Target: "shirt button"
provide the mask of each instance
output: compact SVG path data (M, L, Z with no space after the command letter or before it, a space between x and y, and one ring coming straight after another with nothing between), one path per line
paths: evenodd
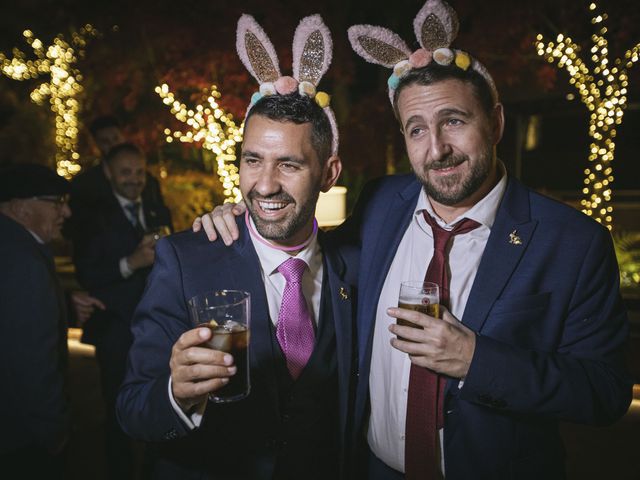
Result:
M404 441L405 439L405 435L401 435L400 438L400 440Z

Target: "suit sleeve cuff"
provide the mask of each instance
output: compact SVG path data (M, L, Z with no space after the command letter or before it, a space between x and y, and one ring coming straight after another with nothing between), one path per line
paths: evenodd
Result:
M122 277L125 279L129 278L134 272L130 267L127 261L126 257L122 257L119 261L119 269Z
M180 408L175 399L172 392L172 378L169 376L168 387L168 393L171 404L175 412L186 426L191 430L198 428L201 424L206 407L206 400L199 404L193 413L189 416L186 415L184 411Z

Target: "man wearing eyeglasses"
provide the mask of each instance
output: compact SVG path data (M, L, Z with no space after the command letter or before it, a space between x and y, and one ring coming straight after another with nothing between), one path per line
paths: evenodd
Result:
M62 224L71 214L67 204L68 182L46 167L32 164L22 164L0 171L0 383L2 390L0 397L0 422L3 432L0 438L0 464L4 473L15 473L14 478L64 478L64 451L68 436L69 412L64 386L67 351L66 343L67 309L64 296L55 272L54 260L47 244L59 237ZM85 295L89 310L102 304Z

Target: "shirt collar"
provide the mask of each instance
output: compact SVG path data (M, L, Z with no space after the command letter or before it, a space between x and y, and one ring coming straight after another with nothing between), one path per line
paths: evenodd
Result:
M124 197L113 191L114 196L115 196L119 203L121 207L125 207L128 205L137 203L141 203L141 197L140 197L133 201Z
M256 239L249 233L250 238L260 261L263 271L267 275L271 275L278 272L278 268L283 262L292 257L286 252L265 245ZM312 274L318 270L322 264L321 248L317 239L317 233L315 233L310 243L293 257L302 259L308 266ZM255 227L253 220L248 218L254 228L255 233L262 238Z
M36 233L29 229L27 229L27 230L39 244L44 245L45 243L41 238L41 237L36 234Z
M422 212L425 210L434 218L441 227L450 230L457 223L464 218L468 218L474 220L487 228L491 229L496 217L497 211L507 186L507 178L506 169L501 161L498 161L498 170L501 176L498 182L489 193L468 210L448 224L441 219L434 211L432 206L424 189L421 190L414 214L414 216L422 220Z

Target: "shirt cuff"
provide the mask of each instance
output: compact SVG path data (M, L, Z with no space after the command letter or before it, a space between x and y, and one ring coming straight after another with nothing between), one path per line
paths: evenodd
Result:
M119 269L121 274L124 279L129 278L134 272L130 267L127 261L127 257L122 257L119 261Z
M171 405L179 417L190 430L193 430L197 428L201 425L202 420L206 407L207 400L205 400L200 404L197 407L190 417L187 416L177 403L173 395L172 390L172 379L173 378L169 377L168 388L168 393Z

